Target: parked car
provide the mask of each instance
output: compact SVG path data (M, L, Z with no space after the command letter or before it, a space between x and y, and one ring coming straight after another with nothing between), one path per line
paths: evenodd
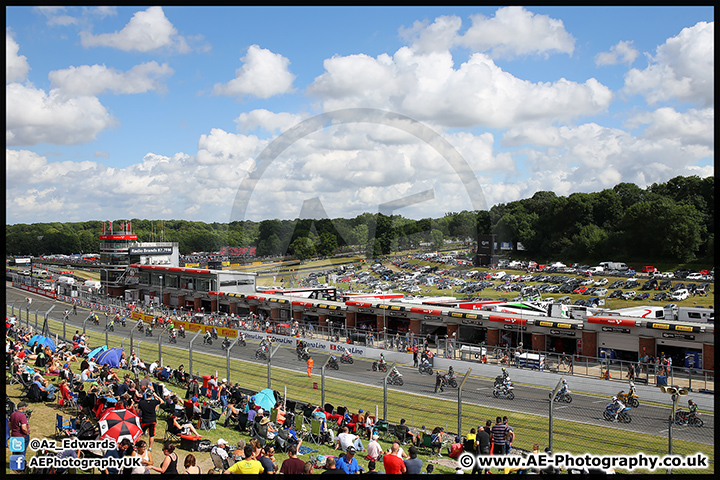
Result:
M701 283L696 289L696 293L699 294L705 294L710 292L710 284L708 283Z
M573 305L584 306L585 304L585 300L583 299L577 299L573 304Z
M702 273L694 272L696 273L691 273L686 276L685 279L689 281L695 281L702 280L704 279L704 275L700 274Z
M646 293L639 294L634 297L633 300L638 301L640 301L645 300L649 298L649 293L645 292Z
M666 290L671 288L672 284L671 280L669 279L664 279L666 280L662 280L658 285L658 289L661 290Z
M659 271L653 266L643 266L641 270L642 273L653 273Z
M609 282L607 278L601 278L595 281L595 286L604 286L608 284Z
M580 294L584 293L587 289L588 288L584 286L580 286L573 290L574 295L575 294Z
M595 307L596 307L599 305L600 301L599 297L595 296L590 298L584 303L588 306Z
M652 279L643 283L641 290L654 290L658 284L658 280Z
M614 290L607 298L613 299L611 298L617 298L622 296L623 292L622 290L616 289L618 290Z
M622 299L627 300L634 298L637 294L634 290L629 290L624 293L621 296Z
M685 284L682 282L678 282L670 288L671 292L674 291L681 289L685 289Z
M655 293L652 299L654 301L663 301L667 299L668 297L666 293L664 292L658 292L656 293Z
M557 303L563 304L567 305L570 304L571 297L569 296L563 296L557 299Z
M608 290L609 289L603 288L599 288L595 290L594 294L599 297L602 297L607 296Z
M614 289L621 288L623 287L625 282L622 280L617 280L608 286L608 289Z
M689 293L687 289L683 288L676 290L671 293L670 296L671 299L677 301L681 301L686 299L689 297Z
M623 288L635 288L639 286L640 285L638 280L634 278L629 278L625 283L625 287Z

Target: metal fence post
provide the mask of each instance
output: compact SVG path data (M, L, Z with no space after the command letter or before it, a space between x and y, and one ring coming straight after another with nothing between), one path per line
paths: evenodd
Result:
M332 357L330 354L324 363L321 368L321 405L324 410L325 400L325 369L329 362Z
M396 363L397 362L393 362L392 366L388 370L387 374L383 378L383 420L387 421L387 380L389 376L392 372L395 367Z
M230 383L230 352L232 348L237 342L240 337L238 336L237 336L227 349L226 352L226 377L228 380L228 386Z
M462 394L463 388L472 370L473 369L469 368L468 369L459 385L458 390L458 430L457 435L460 436L462 435Z
M202 329L199 329L195 335L190 341L189 348L189 371L192 376L192 363L193 343L200 333L201 333Z
M38 312L40 308L37 308L34 315L35 315L35 331L37 331L38 327Z
M159 330L158 332L158 359L159 367L163 366L162 365L162 339L163 335Z
M267 378L267 388L272 388L271 385L271 360L273 355L279 350L280 346L278 345L277 345L274 350L269 351L268 354L267 369L268 367Z
M44 331L47 326L47 320L50 312L54 309L56 305L52 305L47 311L46 313L45 311L44 318L43 329ZM45 333L43 330L43 334Z

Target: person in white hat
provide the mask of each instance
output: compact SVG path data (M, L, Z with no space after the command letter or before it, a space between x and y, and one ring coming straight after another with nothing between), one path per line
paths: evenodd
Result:
M220 385L218 389L218 397L220 401L222 406L221 411L221 415L226 413L228 409L228 396L229 392L227 380L226 378L223 378Z
M228 442L221 438L217 440L216 446L214 446L211 452L217 455L221 458L226 469L228 468L228 461L229 455L227 449Z

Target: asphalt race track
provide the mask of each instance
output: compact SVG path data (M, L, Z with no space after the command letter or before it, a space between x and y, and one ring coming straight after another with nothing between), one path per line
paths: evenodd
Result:
M589 423L606 427L666 437L668 425L668 408L643 404L637 409L631 410L632 423L627 426L603 420L602 413L609 397L619 389L612 385L615 390L607 396L583 395L573 392L572 404L556 403L554 409L555 419ZM496 399L491 394L493 379L479 378L473 375L483 375L483 366L479 365L465 385L463 402L467 401L494 408L503 408L509 412L518 411L548 417L548 389L515 383L516 400ZM44 314L52 305L56 305L48 317L61 323L63 310L70 309L68 305L14 288L8 283L6 287L6 304L20 306L28 296L32 296L31 316L38 309L39 328ZM457 401L457 389L447 388L443 394L434 394L434 376L420 375L415 367L398 366L405 382L402 387L388 387L397 390L428 396L447 396L449 401ZM371 370L372 361L356 357L353 365L341 364L339 370L326 369L326 377L346 380L351 377L357 383L382 387L382 375ZM714 416L706 413L703 417L705 424L703 428L676 426L673 430L673 438L714 445ZM294 348L284 347L278 350L272 361L273 367L305 372L306 368L305 362L298 361ZM204 345L199 340L194 343L194 351L218 355L218 371L224 371L226 364L224 351L220 348L221 340L214 342L212 346ZM247 347L235 346L231 352L231 358L256 363L254 356L256 348L254 342L248 342ZM74 332L88 315L88 309L78 308L78 316L69 315L67 333ZM116 323L114 335L121 335L125 332L129 336L130 329L135 326L135 321L127 323L127 328ZM166 347L188 347L192 335L188 335L185 339L178 337L176 345L169 345L164 341ZM96 326L87 321L86 329L104 334L104 325ZM317 372L324 359L318 356L315 363ZM144 340L144 336L138 336L138 340ZM513 369L509 369L512 378ZM575 390L571 382L570 389Z

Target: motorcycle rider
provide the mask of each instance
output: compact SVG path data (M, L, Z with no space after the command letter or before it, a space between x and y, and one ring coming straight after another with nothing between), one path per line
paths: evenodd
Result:
M112 328L114 331L114 318L112 318L108 321L107 326L107 328L108 330Z
M227 348L230 344L230 342L227 336L225 336L223 341L222 346L223 348Z
M329 364L333 364L331 363L337 364L337 358L335 354L331 354L330 361L329 359Z
M444 392L444 385L445 381L444 377L440 374L440 371L436 371L436 380L434 393L438 393L437 392L439 388L441 393Z
M171 340L176 342L177 336L177 332L175 331L169 331L169 337Z
M380 353L380 357L379 366L387 364L386 363L386 359L385 361L384 353Z
M142 319L140 319L137 324L136 328L140 331L142 331L144 328L144 324Z
M425 370L431 367L430 363L427 357L424 357L422 361L420 367L420 369L424 371Z
M614 420L617 421L620 413L624 410L625 406L618 398L617 396L613 396L612 398L611 409L614 414Z
M210 343L212 337L210 331L206 331L204 338L203 343Z
M687 421L696 416L697 416L697 412L698 408L697 404L692 399L688 399L688 408Z
M211 332L212 332L211 334L213 338L217 339L217 330L215 326L213 326Z
M184 336L185 331L183 325L181 324L179 328L179 332L178 333L182 336L184 337L185 335Z
M567 393L569 393L569 391L566 379L563 378L562 385L558 393L558 397L559 397Z

